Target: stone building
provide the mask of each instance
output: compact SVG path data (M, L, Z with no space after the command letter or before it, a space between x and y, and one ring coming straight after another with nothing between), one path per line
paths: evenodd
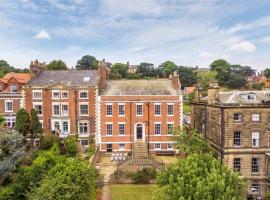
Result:
M23 85L27 84L31 77L31 75L27 73L16 73L12 72L7 74L4 77L0 79L0 112L4 117L6 122L6 126L9 128L13 128L15 124L16 116L16 114L19 109L23 107L23 102L21 90Z
M98 127L97 134L101 152L132 152L134 157L147 157L151 153L157 152L170 153L174 153L172 137L172 130L182 124L182 96L180 92L180 85L179 78L176 74L169 79L141 80L125 80L109 81L106 89L102 91L98 101Z
M196 100L191 105L191 110L192 122L191 126L201 132L216 152L216 155L220 157L224 163L232 169L238 172L249 181L248 193L260 196L264 199L267 191L269 191L269 173L270 143L270 125L270 91L241 91L219 92L219 85L212 83L209 88L207 97L201 98L200 92L198 89Z
M44 130L44 134L53 132L63 137L67 135L73 135L78 134L81 145L88 145L88 139L90 135L95 136L96 130L96 112L97 100L99 93L99 89L106 88L107 76L107 70L103 61L100 65L98 70L45 70L44 65L36 61L31 63L30 67L33 77L29 83L24 87L23 96L25 100L23 106L29 111L34 107L38 112L39 118Z

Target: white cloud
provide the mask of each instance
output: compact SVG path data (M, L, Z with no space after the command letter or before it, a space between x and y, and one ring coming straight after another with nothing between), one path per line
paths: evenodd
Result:
M199 55L200 58L212 59L217 57L217 54L208 52L201 52Z
M248 41L239 41L235 43L229 47L230 50L237 51L252 52L254 52L256 50L256 46L252 43Z
M46 39L50 40L51 38L49 33L44 30L42 30L34 36L34 39L40 39L41 40Z
M263 40L260 40L264 43L270 43L270 36L268 36L261 39Z

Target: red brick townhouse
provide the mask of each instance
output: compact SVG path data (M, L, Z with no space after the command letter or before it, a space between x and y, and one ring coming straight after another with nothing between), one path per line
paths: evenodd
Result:
M10 128L13 128L15 124L16 117L16 113L21 107L22 109L23 102L21 90L23 85L24 85L30 80L31 76L30 74L24 73L16 73L12 72L7 74L2 78L0 80L0 112L4 117L6 121L6 126Z
M90 135L95 136L96 130L96 100L97 102L99 88L106 88L107 71L105 66L103 63L99 68L99 70L44 70L44 65L35 60L30 66L30 69L33 74L32 80L24 88L25 108L29 111L34 107L37 111L44 130L44 134L53 132L61 136L78 134L81 145L88 145L88 139Z
M101 152L115 152L119 151L124 152L130 152L135 153L135 147L137 146L140 151L145 148L148 155L155 152L160 151L168 152L169 151L173 152L172 130L180 125L181 125L182 117L182 97L180 93L180 85L179 78L175 73L174 76L169 79L141 80L126 80L108 81L108 85L106 89L101 92L98 103L98 127L97 134Z

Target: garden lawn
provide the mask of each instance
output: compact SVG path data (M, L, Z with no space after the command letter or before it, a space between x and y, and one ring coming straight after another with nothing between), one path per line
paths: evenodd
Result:
M156 186L157 185L151 184L139 184L141 185L133 184L112 184L111 187L111 200L151 200L154 194L154 193Z

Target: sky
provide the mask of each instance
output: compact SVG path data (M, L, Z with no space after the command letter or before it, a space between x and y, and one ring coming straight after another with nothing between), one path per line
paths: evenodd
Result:
M37 59L42 62L49 62L55 59L60 59L66 62L68 66L75 66L77 61L84 55L92 55L99 59L104 59L112 63L118 62L136 64L143 62L150 62L157 66L165 61L170 60L179 65L190 66L208 67L213 60L221 58L233 64L247 65L259 70L270 67L270 0L151 0L14 0L0 0L0 59L6 60L10 65L20 68L27 68L32 60Z

